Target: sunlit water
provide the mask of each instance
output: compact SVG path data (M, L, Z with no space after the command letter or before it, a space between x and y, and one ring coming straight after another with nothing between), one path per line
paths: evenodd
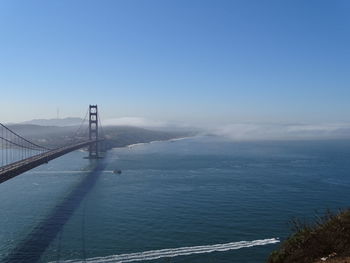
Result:
M0 262L42 262L92 259L87 262L122 262L151 259L146 262L249 262L254 263L263 262L278 243L258 240L285 239L291 231L288 223L293 217L312 218L316 211L323 212L328 208L334 210L348 207L350 180L350 141L267 142L232 142L216 137L198 137L170 142L159 142L111 150L105 159L95 163L83 158L87 154L79 151L71 153L8 181L0 185ZM112 172L121 169L122 175Z

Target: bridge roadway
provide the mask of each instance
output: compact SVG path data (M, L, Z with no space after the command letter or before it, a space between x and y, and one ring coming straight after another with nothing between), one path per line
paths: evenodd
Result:
M27 171L50 161L63 155L73 151L87 146L93 143L96 143L96 140L89 140L74 144L66 146L51 150L47 152L30 157L13 163L5 166L0 167L0 184L14 177Z

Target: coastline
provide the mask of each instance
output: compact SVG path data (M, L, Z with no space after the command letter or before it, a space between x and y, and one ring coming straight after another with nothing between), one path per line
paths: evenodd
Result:
M160 142L173 142L182 140L195 137L197 135L192 135L194 136L189 136L174 138L169 139L165 140L156 140L145 142L141 142L127 145L119 147L113 147L112 149L129 148L131 149L132 148L143 145L148 144L150 144Z

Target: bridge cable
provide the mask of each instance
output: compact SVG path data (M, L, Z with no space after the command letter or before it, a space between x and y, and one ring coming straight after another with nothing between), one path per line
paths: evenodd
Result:
M74 139L77 135L78 136L80 129L82 128L84 124L87 119L87 114L88 116L89 109L87 109L85 116L80 125L73 135Z
M32 150L40 151L42 150L40 150L37 148L36 148L25 146L22 145L7 139L3 137L0 137L0 139L1 139L6 142L15 146L17 146L21 148ZM14 154L10 152L10 156L12 154Z
M41 146L30 141L21 136L1 123L0 122L0 126L4 128L12 134L20 138L24 141L28 143L37 147L38 148L44 149L50 151L48 150L52 150L52 149L42 146Z
M101 121L101 118L99 112L98 114L98 119L100 127L99 125L99 127L101 131L102 135L102 138L106 137L105 136L103 128Z
M98 114L98 118L99 126L101 131L102 137L102 139L105 139L105 135L104 130L102 124L101 118L99 112ZM102 152L106 152L106 142L103 140L101 143L101 148Z

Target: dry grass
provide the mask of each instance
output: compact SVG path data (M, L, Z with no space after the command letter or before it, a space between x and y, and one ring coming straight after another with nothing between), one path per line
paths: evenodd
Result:
M295 263L342 262L350 261L345 257L350 257L350 210L346 210L335 214L328 212L322 217L316 217L315 222L311 224L302 223L297 220L293 220L294 234L281 244L279 250L273 252L268 259L268 263ZM323 257L329 258L325 261L319 260ZM343 260L340 258L345 258L344 261L330 261L333 260ZM330 257L329 255L335 255Z
M335 257L333 258L327 259L326 261L318 260L313 263L350 263L350 257Z

